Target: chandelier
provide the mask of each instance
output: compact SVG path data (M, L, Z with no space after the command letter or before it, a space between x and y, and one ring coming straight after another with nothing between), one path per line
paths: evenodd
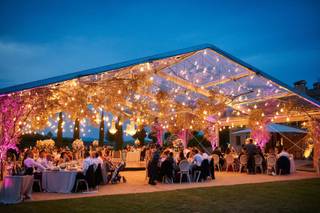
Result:
M134 122L130 120L130 122L126 127L126 132L125 130L126 134L133 136L135 134L136 134L137 131L135 127L135 123Z
M112 122L111 127L109 130L109 131L111 134L115 134L117 131L117 130L115 126L115 121L113 118Z

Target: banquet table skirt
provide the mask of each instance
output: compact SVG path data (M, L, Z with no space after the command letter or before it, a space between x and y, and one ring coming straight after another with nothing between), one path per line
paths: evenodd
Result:
M29 175L27 176L8 176L4 177L3 183L2 186L0 193L0 203L11 204L18 203L22 201L23 201L24 196L31 198L32 192L33 180L33 176Z
M46 171L42 173L42 187L46 192L65 193L71 193L76 179L77 171Z
M140 161L140 151L134 151L132 152L127 152L126 159L127 162L135 162Z
M290 156L289 161L290 159L290 173L292 173L296 172L295 162L293 157Z

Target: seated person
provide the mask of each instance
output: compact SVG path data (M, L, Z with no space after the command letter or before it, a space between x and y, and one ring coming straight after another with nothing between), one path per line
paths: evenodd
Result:
M48 168L52 168L54 165L54 163L53 158L51 154L47 154L46 157Z
M61 152L60 158L58 164L61 164L66 163L70 161L69 157L66 152Z
M89 151L86 151L84 155L84 158L82 166L82 170L84 175L85 175L87 170L88 170L89 166L93 165L94 163L91 157L90 158L90 154Z
M194 149L193 152L194 156L193 154L193 158L192 162L194 166L193 168L196 169L201 167L201 162L202 164L203 158L201 154L200 154L198 149Z
M287 152L285 147L283 147L280 153L277 155L279 159L281 156L284 156L288 158L289 158L289 153Z
M181 161L186 159L186 158L183 151L180 151L177 159L177 162L178 166Z
M49 168L48 162L46 156L46 152L43 150L42 149L39 153L39 159L38 157L37 162L47 169L48 168Z
M102 156L102 152L100 151L98 151L93 154L95 155L94 158L92 160L95 165L95 168L97 168L100 163L101 167L103 163L103 160L101 156Z
M46 168L39 163L37 162L33 159L33 152L29 151L26 153L26 157L24 161L23 162L24 166L26 169L26 174L28 175L32 175L33 171L33 170L35 167L41 171L44 171L45 169Z

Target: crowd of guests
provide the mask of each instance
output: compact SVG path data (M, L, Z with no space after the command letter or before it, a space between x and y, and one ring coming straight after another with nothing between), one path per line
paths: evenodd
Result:
M246 165L247 170L248 174L256 174L256 157L259 156L262 162L262 168L259 168L261 173L265 172L268 168L267 162L267 158L272 158L276 159L276 164L275 168L280 168L284 167L285 173L289 174L290 165L288 165L290 155L287 151L285 147L268 148L268 152L264 153L260 146L255 145L254 140L248 137L245 144L243 144L240 151L238 152L232 147L227 148L223 154L220 147L217 148L211 153L219 156L219 164L220 168L224 167L226 163L226 155L230 155L234 156L235 160L235 166L239 167L241 156L245 155L247 160ZM270 172L275 174L280 172L274 171ZM282 161L286 161L285 165L283 165Z
M147 172L148 170L149 184L154 186L158 181L162 182L165 178L169 178L173 182L177 182L179 179L179 172L180 168L179 166L182 161L187 161L190 166L190 173L193 177L197 171L201 171L199 179L204 180L208 178L214 179L214 171L212 159L205 153L196 148L184 149L175 152L170 148L165 149L159 145L152 145L146 152Z
M102 176L101 168L105 168L107 173L108 171L112 172L119 166L111 161L111 150L106 147L94 149L92 147L82 151L82 155L80 157L78 152L72 151L67 147L65 148L57 148L50 150L40 150L35 147L29 149L27 148L20 151L19 153L15 150L9 150L7 155L7 159L4 166L5 170L5 175L34 175L34 179L39 179L41 182L42 173L46 170L65 169L69 167L70 170L72 167L78 171L77 175L77 179L85 179L88 175L88 170L92 167L93 172L98 174L98 176ZM94 185L96 186L103 181L103 177L95 179L97 180Z
M210 153L200 149L194 148L184 148L177 150L162 147L158 144L153 143L147 146L143 146L139 148L141 155L141 161L145 160L147 163L147 170L149 178L149 184L154 185L159 181L163 181L163 177L168 178L174 182L179 180L180 164L183 161L187 161L190 166L190 175L194 176L197 171L201 171L200 180L205 180L209 177L214 179L215 162L213 162L212 154L219 155L219 164L221 168L225 166L226 162L226 156L230 155L234 156L235 164L240 162L241 156L246 155L247 159L246 167L249 174L255 174L256 170L255 163L255 156L258 155L262 158L262 169L261 173L268 169L266 156L273 156L278 159L289 158L289 153L283 148L280 150L271 148L268 153L263 153L259 146L255 146L253 139L248 139L239 152L232 147L229 147L222 153L220 146ZM73 151L68 148L55 148L51 150L40 150L35 147L22 150L18 153L13 150L11 154L8 154L7 167L8 173L15 174L21 173L28 174L40 173L48 169L58 168L64 168L71 163L76 161L81 171L76 177L83 179L91 165L96 170L99 166L105 163L110 171L117 166L112 161L112 150L107 147L101 147L96 150L90 148L83 150L82 154L79 158L78 152ZM286 160L281 160L278 167L286 167L286 173L290 172L290 161L288 170L288 164ZM135 151L137 149L133 146L126 146L123 152Z

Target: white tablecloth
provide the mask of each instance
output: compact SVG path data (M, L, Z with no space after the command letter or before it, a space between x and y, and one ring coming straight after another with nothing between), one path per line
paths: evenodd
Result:
M135 162L140 161L140 151L134 151L132 152L127 152L126 159L127 162Z
M3 182L2 187L0 193L0 203L10 204L17 203L23 201L24 196L31 198L33 182L33 176L5 176Z
M295 173L296 171L295 162L293 157L291 156L289 157L290 163L290 173Z
M78 171L44 171L42 174L42 187L46 192L65 193L71 193L73 187L75 183L77 172Z

